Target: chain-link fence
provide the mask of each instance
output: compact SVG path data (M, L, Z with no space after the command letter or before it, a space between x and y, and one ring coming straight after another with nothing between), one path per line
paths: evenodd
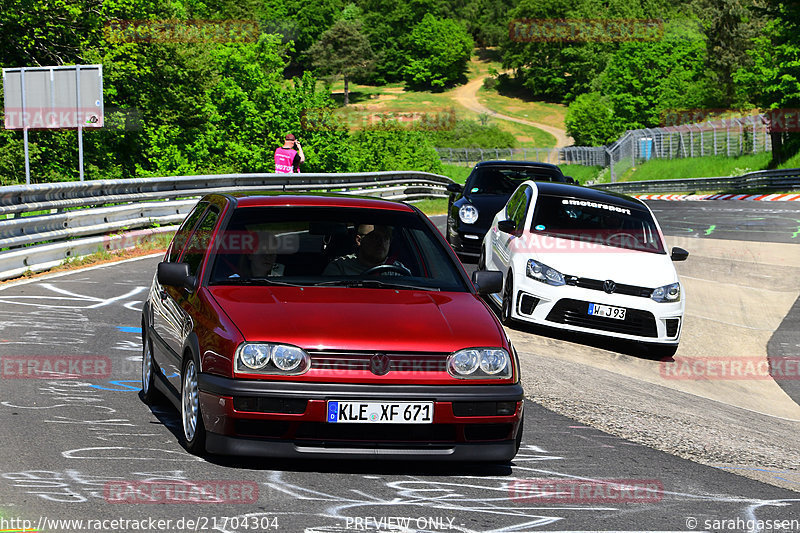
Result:
M613 144L605 148L608 159L606 164L610 169L612 181L631 167L651 159L669 159L711 156L721 156L732 157L771 151L771 139L764 114L746 117L711 121L659 128L632 130L627 132Z
M771 139L767 125L768 119L765 114L665 127L629 130L619 139L610 145L597 147L569 147L557 149L543 149L529 148L521 149L437 148L442 162L471 163L494 159L508 159L540 161L562 164L609 167L612 181L630 168L650 159L670 159L709 156L725 156L730 157L772 151Z

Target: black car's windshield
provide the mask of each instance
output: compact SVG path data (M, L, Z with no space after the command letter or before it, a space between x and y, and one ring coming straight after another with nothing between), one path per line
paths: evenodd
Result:
M357 208L285 207L250 207L236 209L225 228L215 239L213 265L210 284L248 284L351 287L401 290L412 289L431 291L469 291L456 264L428 225L415 213Z
M471 195L509 195L514 192L519 185L526 180L563 182L565 180L562 174L556 169L551 169L543 167L527 167L519 165L511 165L507 166L486 166L476 168L467 181L465 191Z
M663 245L654 221L649 211L616 204L611 201L593 201L584 199L542 195L537 200L530 228L532 235L545 235L655 253L665 253Z

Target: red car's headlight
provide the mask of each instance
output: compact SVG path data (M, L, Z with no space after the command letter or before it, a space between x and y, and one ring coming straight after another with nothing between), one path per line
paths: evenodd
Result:
M295 346L281 344L261 343L243 343L237 348L235 358L237 372L288 375L298 375L306 372L310 366L310 356L303 350Z
M464 379L490 379L509 378L512 374L512 366L510 357L507 351L501 348L471 348L458 351L449 355L447 363L448 372L454 377Z

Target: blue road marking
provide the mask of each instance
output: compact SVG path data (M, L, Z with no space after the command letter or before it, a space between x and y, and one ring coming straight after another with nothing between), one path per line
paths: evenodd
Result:
M141 388L141 380L115 380L107 382L111 385L114 385L121 388L110 388L95 384L92 384L91 387L101 390L121 392L125 392L134 391L138 392ZM127 385L127 383L135 383L135 386Z
M133 333L141 333L142 331L141 327L133 327L117 326L117 329L122 332Z

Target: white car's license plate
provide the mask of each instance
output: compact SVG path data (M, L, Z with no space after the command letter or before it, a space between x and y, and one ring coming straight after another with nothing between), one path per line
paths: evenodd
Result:
M623 308L591 303L588 309L588 315L597 316L615 319L624 320L626 315L626 309Z
M425 424L432 423L433 411L433 402L380 402L358 401L342 401L328 400L327 405L327 422L332 423L388 423Z

